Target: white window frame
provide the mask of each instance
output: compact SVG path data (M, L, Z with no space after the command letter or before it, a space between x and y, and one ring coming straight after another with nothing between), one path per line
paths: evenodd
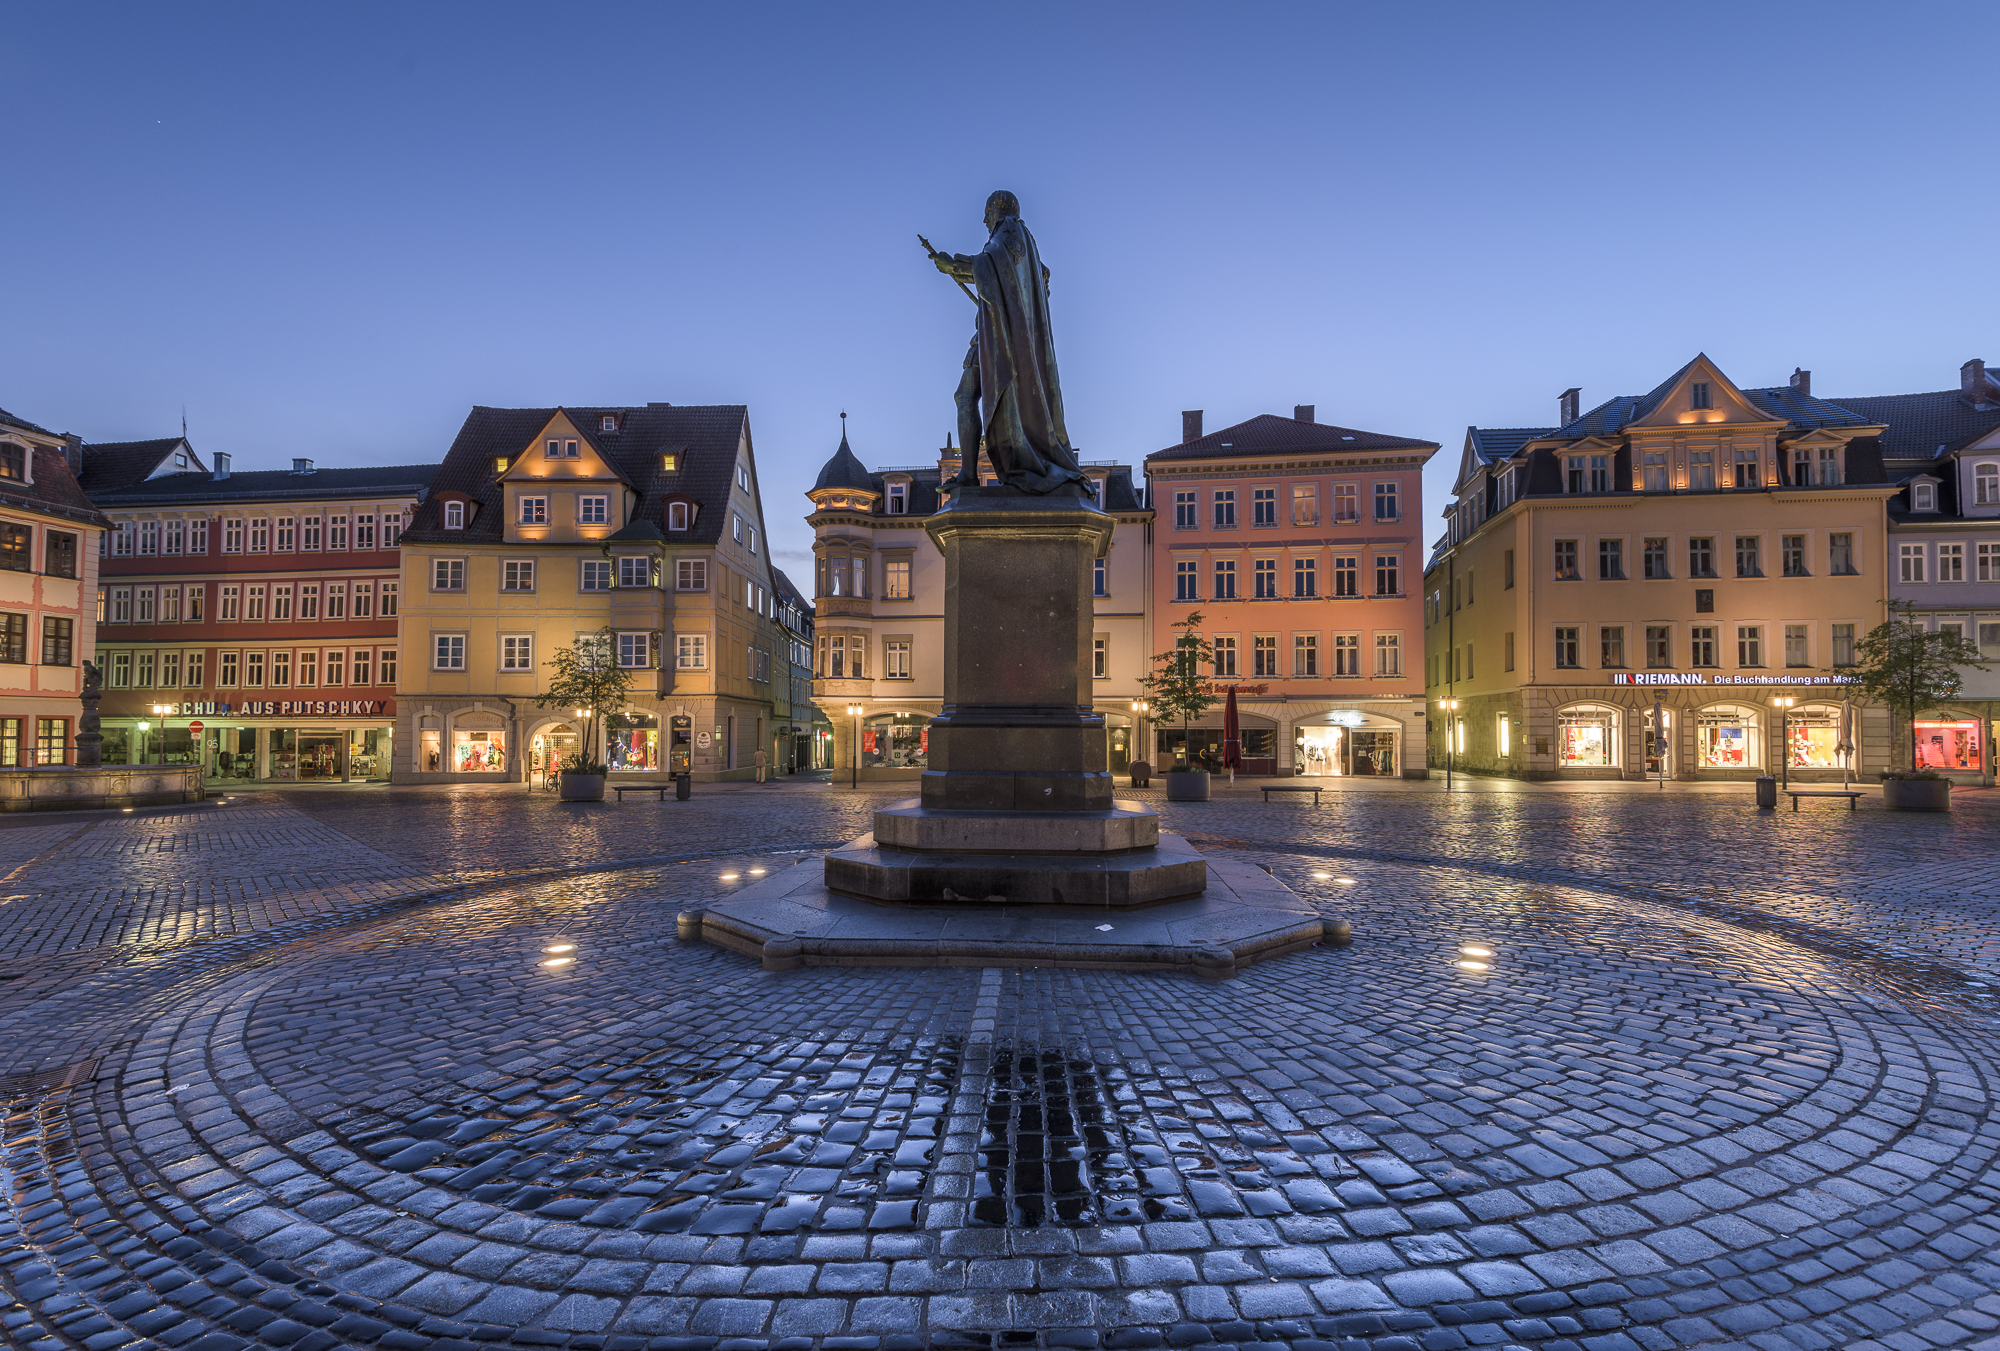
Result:
M437 632L433 631L433 658L432 669L442 671L462 671L466 669L466 645L467 635L463 632Z
M447 530L463 530L465 523L465 502L450 499L443 504L443 528ZM308 536L312 542L305 546L309 549L318 549L317 518L306 518L312 527Z
M598 494L585 494L578 497L578 524L589 525L610 524L610 499L608 495Z
M443 593L462 592L466 590L466 560L462 558L448 558L432 557L430 591Z
M549 497L545 494L523 494L517 498L517 516L516 523L520 525L545 525L549 523Z
M504 673L528 673L534 670L533 650L534 638L532 634L501 634L499 648L499 669Z
M579 561L578 582L578 592L598 592L611 590L614 578L611 562L607 559L585 559ZM598 576L602 577L602 585L591 585Z
M707 670L707 634L678 634L676 638L676 667L682 670Z

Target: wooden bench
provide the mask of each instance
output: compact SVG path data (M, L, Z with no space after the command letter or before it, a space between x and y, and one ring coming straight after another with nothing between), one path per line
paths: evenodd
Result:
M1855 809L1856 800L1863 794L1858 791L1848 790L1790 790L1785 790L1793 802L1793 808L1796 813L1799 808L1799 799L1803 797L1846 798L1851 811Z
M1274 786L1263 786L1264 801L1268 803L1270 793L1274 792L1285 793L1311 793L1314 798L1314 807L1319 806L1319 794L1323 791L1321 787L1315 786L1289 785L1278 785Z
M658 801L664 802L665 793L674 789L675 785L671 782L662 784L613 785L613 790L618 796L618 801L622 802L623 795L627 792L643 793L648 792L656 792Z

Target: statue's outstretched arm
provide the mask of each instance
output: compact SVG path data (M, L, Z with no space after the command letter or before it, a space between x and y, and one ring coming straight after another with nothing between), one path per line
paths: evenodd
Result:
M931 256L932 260L939 271L960 281L971 282L975 280L974 259L965 255L938 253Z

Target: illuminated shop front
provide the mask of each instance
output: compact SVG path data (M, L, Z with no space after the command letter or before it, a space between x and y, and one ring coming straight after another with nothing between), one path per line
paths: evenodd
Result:
M1918 768L1941 772L1982 773L1985 767L1982 752L1981 726L1978 722L1965 720L1915 722L1915 763Z
M1389 719L1349 709L1339 709L1294 724L1293 773L1309 776L1353 776L1372 777L1395 776L1400 773L1401 727Z
M866 769L925 769L928 765L928 758L931 715L922 713L896 713L872 716L864 720L861 731L861 768Z
M1700 769L1740 770L1761 770L1762 766L1758 709L1743 706L1723 705L1700 710L1696 718L1696 763Z
M1588 704L1573 706L1560 711L1557 721L1557 764L1561 769L1596 769L1615 768L1618 764L1619 726L1619 709L1602 705Z
M1840 706L1808 705L1791 711L1786 736L1788 763L1792 769L1843 769L1844 711Z
M620 717L605 730L606 762L611 772L657 772L662 769L661 738L657 717L649 714L628 714Z

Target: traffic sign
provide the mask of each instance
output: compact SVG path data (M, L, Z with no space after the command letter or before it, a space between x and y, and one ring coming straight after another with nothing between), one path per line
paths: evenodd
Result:
M198 734L204 729L204 725L200 720L190 721L188 728L189 732L193 734Z

